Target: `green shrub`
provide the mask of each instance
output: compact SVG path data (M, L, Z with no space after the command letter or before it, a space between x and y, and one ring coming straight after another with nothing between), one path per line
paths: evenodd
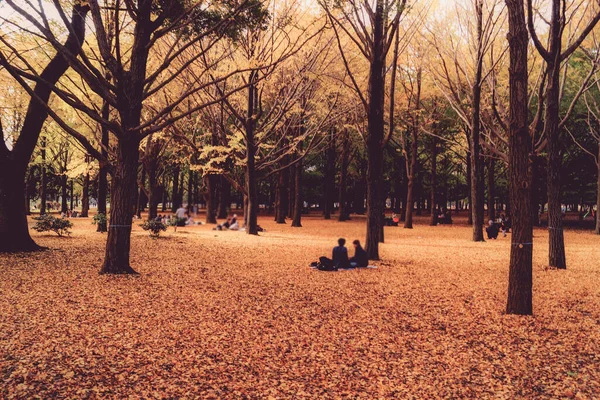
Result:
M167 227L163 222L154 220L148 220L143 223L144 224L139 225L141 226L143 230L149 231L150 235L150 236L155 238L159 237L161 231L166 231Z
M107 219L106 214L102 213L98 213L93 217L92 222L92 224L97 225L98 225L97 232L106 232L107 230Z
M57 218L53 216L45 214L33 219L37 221L33 229L39 232L47 232L51 231L56 233L58 236L69 235L72 233L68 230L74 225L68 220L63 218Z

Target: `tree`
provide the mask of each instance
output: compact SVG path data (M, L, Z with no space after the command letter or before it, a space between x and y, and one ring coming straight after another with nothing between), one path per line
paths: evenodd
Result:
M527 0L527 26L532 39L538 52L546 62L546 70L547 80L545 100L544 127L543 133L547 146L547 181L548 203L549 255L549 266L561 269L566 269L566 262L562 216L560 171L561 171L560 145L561 139L560 129L564 122L560 118L560 100L561 88L560 79L562 63L570 57L600 20L600 12L596 12L576 39L563 50L563 35L567 21L571 20L567 14L567 0L551 0L551 16L549 22L549 32L548 43L546 47L542 44L536 32L534 20L534 12L531 0Z
M392 45L399 43L399 27L402 16L406 10L407 0L390 1L386 0L378 0L374 1L364 0L341 3L319 0L327 15L334 32L342 60L355 91L367 115L368 127L366 138L367 158L368 165L367 174L367 225L366 250L370 259L379 260L379 243L383 229L384 201L382 193L383 181L383 150L389 139L385 134L385 76L387 69L387 56ZM367 93L359 84L347 56L353 51L343 46L343 38L347 38L359 51L368 64ZM397 65L397 51L391 64ZM390 86L390 93L394 93L395 88ZM393 124L391 124L389 132L393 132Z
M24 78L4 51L0 51L0 64L22 85L27 86L27 93L31 96L20 134L10 150L6 144L3 131L0 143L0 252L33 251L40 249L31 238L29 233L25 205L25 177L28 164L33 153L48 113L47 105L54 86L70 66L65 54L78 54L81 48L85 31L85 19L89 9L86 2L77 2L73 7L71 18L69 33L63 45L58 45L63 51L55 54L35 80L36 84L32 89L25 83ZM6 48L16 54L17 63L24 63L24 59L19 53L3 36L0 40ZM24 74L28 79L32 77ZM16 6L12 1L11 6Z
M532 222L530 210L531 186L531 165L529 159L531 151L531 140L528 123L528 66L527 61L528 39L523 0L506 0L509 24L508 36L510 56L509 81L510 99L509 152L510 195L512 219L512 229L509 273L508 296L506 311L509 314L532 315L532 253L533 247Z

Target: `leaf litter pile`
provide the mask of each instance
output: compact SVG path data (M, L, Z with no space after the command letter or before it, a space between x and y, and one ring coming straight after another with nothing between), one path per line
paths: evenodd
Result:
M415 229L386 228L386 243L381 246L382 259L377 269L325 272L309 269L308 264L329 253L340 235L350 241L364 238L364 218L342 223L306 217L301 228L274 224L266 217L259 222L268 229L259 238L232 231L217 232L206 226L172 229L156 240L136 226L132 238L132 265L141 275L137 277L99 276L105 239L86 219L76 220L71 239L35 234L34 239L51 250L27 255L0 255L0 398L125 398L349 398L598 398L600 392L600 248L597 237L586 231L566 232L568 271L546 270L547 232L535 230L534 263L534 317L504 316L508 273L509 237L483 243L470 242L471 228L464 225L430 227L418 219Z

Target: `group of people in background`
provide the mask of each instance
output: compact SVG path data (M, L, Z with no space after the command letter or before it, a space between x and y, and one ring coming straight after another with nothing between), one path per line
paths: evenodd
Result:
M488 239L494 239L494 240L498 238L500 232L502 232L504 238L506 237L508 232L509 232L511 227L511 223L510 218L502 214L496 221L492 220L488 220L488 226L486 227L486 231Z

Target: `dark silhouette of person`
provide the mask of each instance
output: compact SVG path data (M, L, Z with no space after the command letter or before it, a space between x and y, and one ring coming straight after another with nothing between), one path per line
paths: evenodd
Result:
M353 243L355 250L355 254L350 260L350 266L355 267L364 268L368 266L368 256L366 252L362 247L359 240L354 240Z
M325 257L320 257L319 261L322 265L324 270L336 270L339 268L349 268L349 262L347 249L345 246L346 240L343 238L338 239L338 240L338 246L334 247L332 253L332 259Z
M499 226L494 221L490 220L489 221L488 227L486 227L486 231L487 233L488 239L496 239L498 238L499 230Z

